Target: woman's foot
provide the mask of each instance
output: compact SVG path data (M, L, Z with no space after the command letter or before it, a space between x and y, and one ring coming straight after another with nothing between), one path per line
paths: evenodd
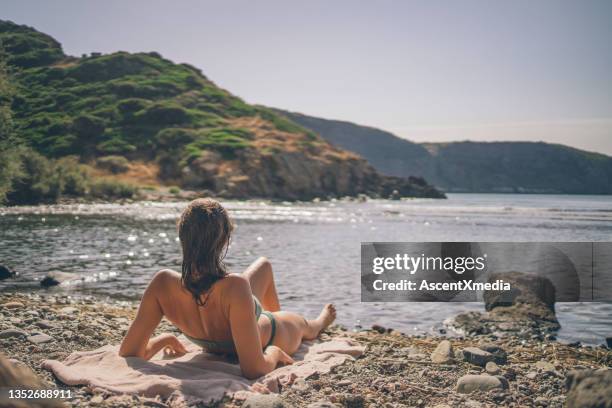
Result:
M318 318L311 320L306 321L307 327L304 333L304 339L309 340L315 339L318 335L334 321L336 317L336 310L334 304L326 304L323 308Z
M323 330L329 326L336 318L336 307L332 304L326 304L323 308L319 316L316 321L320 324L321 328L319 332Z

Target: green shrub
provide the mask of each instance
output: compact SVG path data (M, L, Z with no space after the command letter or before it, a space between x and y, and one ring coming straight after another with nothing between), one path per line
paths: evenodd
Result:
M194 141L197 137L197 133L194 129L172 128L165 128L158 132L155 138L157 145L163 148L177 148Z
M136 146L131 144L126 141L119 138L112 138L108 140L100 143L96 145L96 150L103 154L111 154L128 153L132 152L136 150Z
M137 187L130 184L108 179L97 179L90 184L90 194L92 197L104 199L119 198L132 198L138 191Z
M144 110L134 115L134 119L136 123L159 125L173 125L182 124L189 121L189 115L186 109L175 103L169 102L163 103L156 103Z
M180 189L180 188L176 186L173 186L169 188L169 193L175 195L179 194L181 190Z
M125 173L129 168L129 161L125 157L117 155L111 155L98 158L96 161L98 167L109 171L114 174Z

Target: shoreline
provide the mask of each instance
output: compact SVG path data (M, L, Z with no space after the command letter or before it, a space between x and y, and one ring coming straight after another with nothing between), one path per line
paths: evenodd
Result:
M601 347L561 344L554 340L533 338L529 336L500 338L490 334L453 337L426 335L406 335L392 329L375 326L370 330L350 332L338 325L322 334L323 338L340 334L351 337L367 347L365 355L354 361L343 364L329 373L297 382L274 397L287 406L303 406L320 401L326 401L337 406L358 407L374 405L383 407L416 406L460 406L485 407L501 405L562 407L566 400L565 382L570 371L576 369L603 368L612 366L612 350ZM137 303L126 301L101 301L90 296L79 297L57 294L44 295L19 292L15 293L0 293L0 344L6 357L27 366L52 388L71 389L75 398L68 402L68 406L101 406L116 407L137 405L166 406L164 401L132 396L116 396L86 387L67 387L56 380L50 372L39 367L43 359L65 359L72 351L91 350L106 344L118 344L136 312ZM465 394L456 391L459 378L466 375L486 376L489 371L506 379L507 387ZM470 347L484 347L492 343L507 354L507 364L479 366L465 360L465 350ZM442 359L443 363L433 363L433 354L447 339L454 351ZM164 320L155 332L181 333ZM243 402L226 398L222 403L228 407L239 407ZM37 344L28 336L44 334L43 341Z

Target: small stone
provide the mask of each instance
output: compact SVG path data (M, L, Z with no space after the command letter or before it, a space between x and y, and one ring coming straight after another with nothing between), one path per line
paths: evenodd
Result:
M23 308L24 306L24 304L20 302L14 301L10 302L8 302L1 305L3 309L12 309Z
M82 335L88 337L95 337L97 336L97 332L94 329L90 328L86 328L81 331L81 333Z
M304 391L308 390L309 386L307 382L303 379L302 378L295 380L292 385L292 388L299 391Z
M503 390L504 389L508 389L509 387L509 383L507 379L503 376L499 375L494 376L501 382Z
M288 406L281 399L277 394L255 394L248 397L247 398L242 405L242 408L287 408Z
M351 380L345 379L347 380L342 380L336 383L337 386L347 386L352 384L353 382Z
M363 396L359 395L350 394L345 396L344 401L344 406L347 408L363 408L365 405L365 401Z
M17 325L21 324L22 322L23 321L19 318L15 317L11 317L9 320L12 324Z
M535 380L537 377L537 373L535 372L530 372L526 374L526 378L530 379L531 380Z
M15 329L8 329L0 332L0 339L5 339L19 337L27 337L27 333L21 330Z
M487 361L485 368L486 372L492 375L496 375L500 373L500 369L498 365L494 362L493 361L489 361L488 363Z
M387 329L384 327L376 324L372 326L372 330L373 330L381 334L382 334L386 333Z
M27 340L34 344L40 344L49 342L55 340L51 336L41 333L33 335L27 338Z
M460 393L468 394L475 391L487 391L498 388L500 389L504 388L502 382L496 377L488 375L465 375L460 377L457 383L456 387L456 391Z
M479 348L492 354L494 358L494 361L496 364L503 365L507 363L507 355L506 351L502 348L494 344L490 343L484 343L480 345L479 344Z
M67 315L69 315L77 313L80 310L74 307L68 306L60 309L60 313Z
M97 404L95 405L102 404L104 400L104 397L100 394L96 394L98 395L93 396L90 401L91 404Z
M494 360L494 356L490 353L479 348L475 347L467 347L462 350L464 358L464 360L472 364L477 365L483 367L485 366L487 362Z
M552 363L545 361L538 361L537 363L536 361L535 367L540 370L546 372L550 372L555 371L555 367Z
M52 329L56 327L50 322L46 320L41 320L37 322L34 325L42 329Z
M339 407L337 405L332 403L333 402L325 401L318 401L308 405L307 408L335 408Z
M432 361L437 364L443 364L448 363L452 361L453 355L453 351L451 342L447 340L442 340L438 345L435 350L431 353L430 357Z

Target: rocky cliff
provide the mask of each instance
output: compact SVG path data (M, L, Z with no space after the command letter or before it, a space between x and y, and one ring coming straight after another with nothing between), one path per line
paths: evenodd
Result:
M538 142L462 142L417 144L381 130L346 122L323 119L295 113L276 110L291 120L319 134L334 145L361 155L378 170L385 174L403 177L414 175L423 177L436 186L448 192L499 193L554 193L577 194L612 194L612 158L606 155L584 151L561 145Z

